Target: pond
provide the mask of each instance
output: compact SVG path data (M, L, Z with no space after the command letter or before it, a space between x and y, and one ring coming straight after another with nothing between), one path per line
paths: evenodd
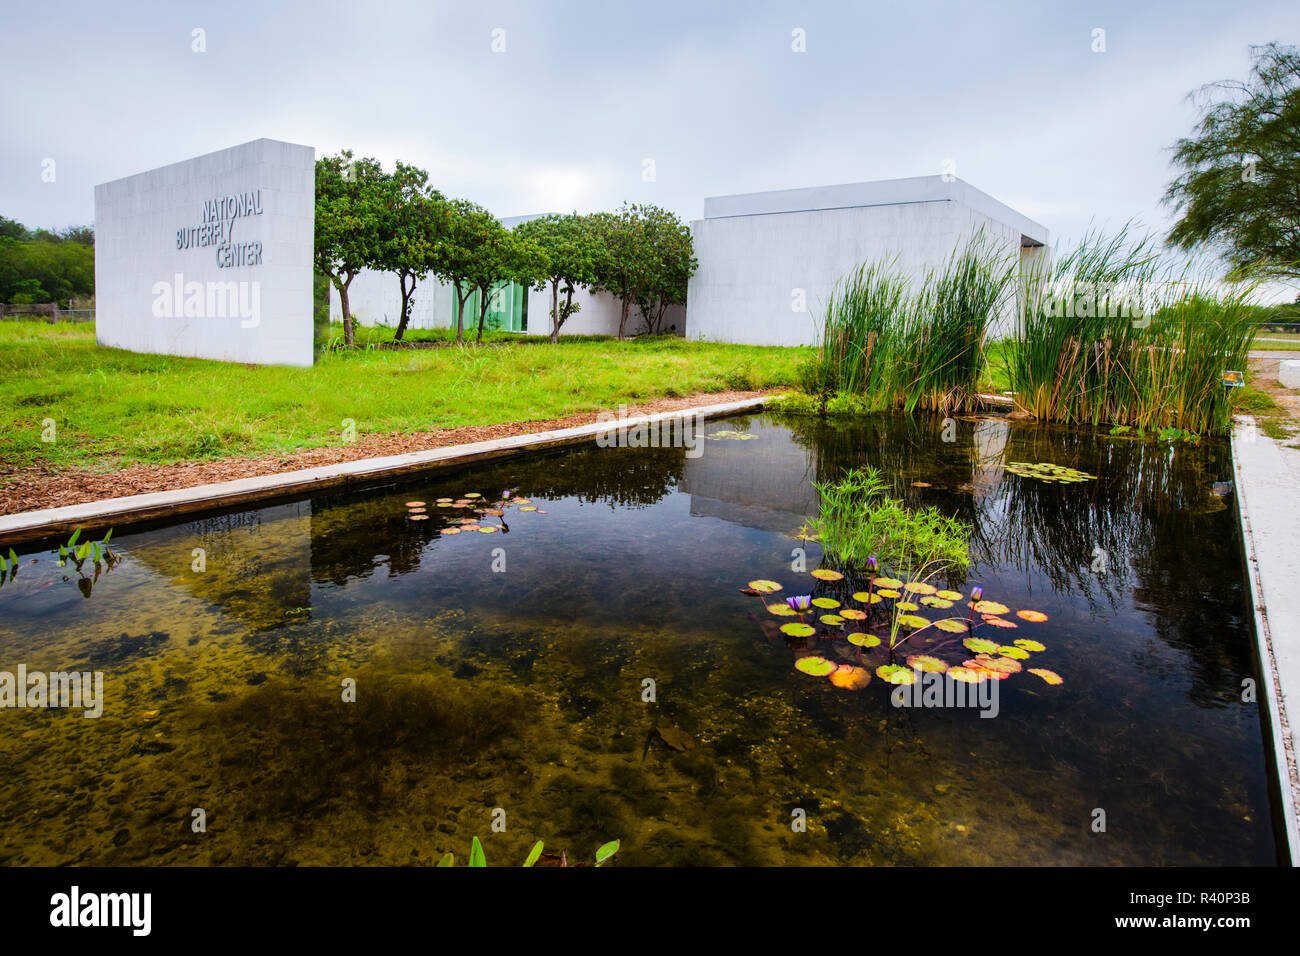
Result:
M119 528L110 541L118 563L89 585L58 563L57 544L28 548L19 577L0 587L0 671L103 671L103 716L90 720L76 710L15 708L0 712L0 863L27 864L430 864L450 850L463 862L473 835L483 840L489 864L519 864L535 840L586 861L605 840L620 839L619 864L1274 865L1280 852L1262 714L1242 683L1259 677L1234 502L1210 491L1232 471L1225 445L1170 446L976 416L943 433L940 422L884 416L846 426L790 425L759 415L710 422L698 458L679 448L580 448L344 494L326 494L160 525ZM1061 684L1018 673L999 683L996 718L967 707L895 707L884 679L853 691L795 669L798 651L741 589L757 578L781 583L780 596L814 593L821 546L794 536L819 505L813 485L868 463L883 470L897 496L973 523L972 567L949 586L1008 606L1009 634L1044 646L1031 656ZM1045 482L1008 463L1057 463L1099 477L1093 482ZM501 518L456 506L470 495L496 500L513 492ZM1045 622L1015 617L1018 608L1042 612ZM447 532L473 522L499 530Z

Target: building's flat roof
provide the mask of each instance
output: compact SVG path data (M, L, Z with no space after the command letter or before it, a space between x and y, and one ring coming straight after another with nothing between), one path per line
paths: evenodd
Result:
M800 212L842 208L948 201L961 203L996 220L1017 229L1031 240L1047 245L1049 232L1046 228L960 179L930 176L782 190L706 198L704 202L704 219L712 219Z

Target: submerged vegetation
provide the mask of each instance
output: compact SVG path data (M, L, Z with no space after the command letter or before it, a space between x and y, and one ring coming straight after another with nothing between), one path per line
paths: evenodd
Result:
M1239 393L1224 386L1225 372L1244 373L1257 328L1252 283L1218 284L1188 278L1189 272L1162 259L1149 238L1135 239L1127 228L1114 235L1090 234L1066 254L1020 256L996 249L979 232L940 269L928 272L915 290L893 262L863 263L837 286L827 303L817 355L804 366L801 382L804 393L776 402L773 410L787 414L854 415L896 408L908 412L969 413L981 405L981 385L1000 382L1011 392L1018 411L1044 421L1094 425L1127 425L1153 431L1175 428L1195 434L1227 432Z

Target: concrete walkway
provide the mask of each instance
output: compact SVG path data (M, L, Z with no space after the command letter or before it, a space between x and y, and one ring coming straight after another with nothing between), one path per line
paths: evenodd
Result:
M1300 865L1300 775L1297 768L1297 724L1300 720L1300 449L1282 446L1263 435L1250 418L1237 418L1232 445L1237 494L1255 615L1256 632L1264 685L1259 690L1258 700L1268 710L1273 749L1280 783L1283 814L1292 865Z

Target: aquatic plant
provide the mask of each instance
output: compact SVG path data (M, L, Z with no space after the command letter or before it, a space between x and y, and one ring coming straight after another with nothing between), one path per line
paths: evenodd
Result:
M1006 375L1018 409L1043 420L1096 425L1130 425L1145 429L1175 428L1196 433L1224 433L1230 428L1236 389L1224 387L1224 370L1245 368L1256 331L1250 298L1256 288L1248 282L1225 287L1189 277L1188 268L1163 261L1151 237L1135 238L1127 228L1112 236L1090 233L1073 250L1055 259L1043 257L1021 275L1015 342L1003 352Z
M532 868L540 862L546 865L568 866L567 853L563 850L559 857L546 858L543 853L544 843L540 840L535 843L522 865L525 868ZM620 848L620 840L614 840L601 845L596 851L593 865L598 868L608 862ZM487 867L486 854L479 839L476 835L472 840L468 863L469 867ZM436 867L455 867L455 855L448 852L437 862Z
M888 485L878 468L867 467L846 471L836 482L812 482L821 499L819 516L800 529L803 533L816 536L828 556L840 566L858 568L881 562L897 567L942 565L954 571L963 571L971 562L966 544L972 529L968 523L944 515L935 507L909 508L901 501L887 494Z

